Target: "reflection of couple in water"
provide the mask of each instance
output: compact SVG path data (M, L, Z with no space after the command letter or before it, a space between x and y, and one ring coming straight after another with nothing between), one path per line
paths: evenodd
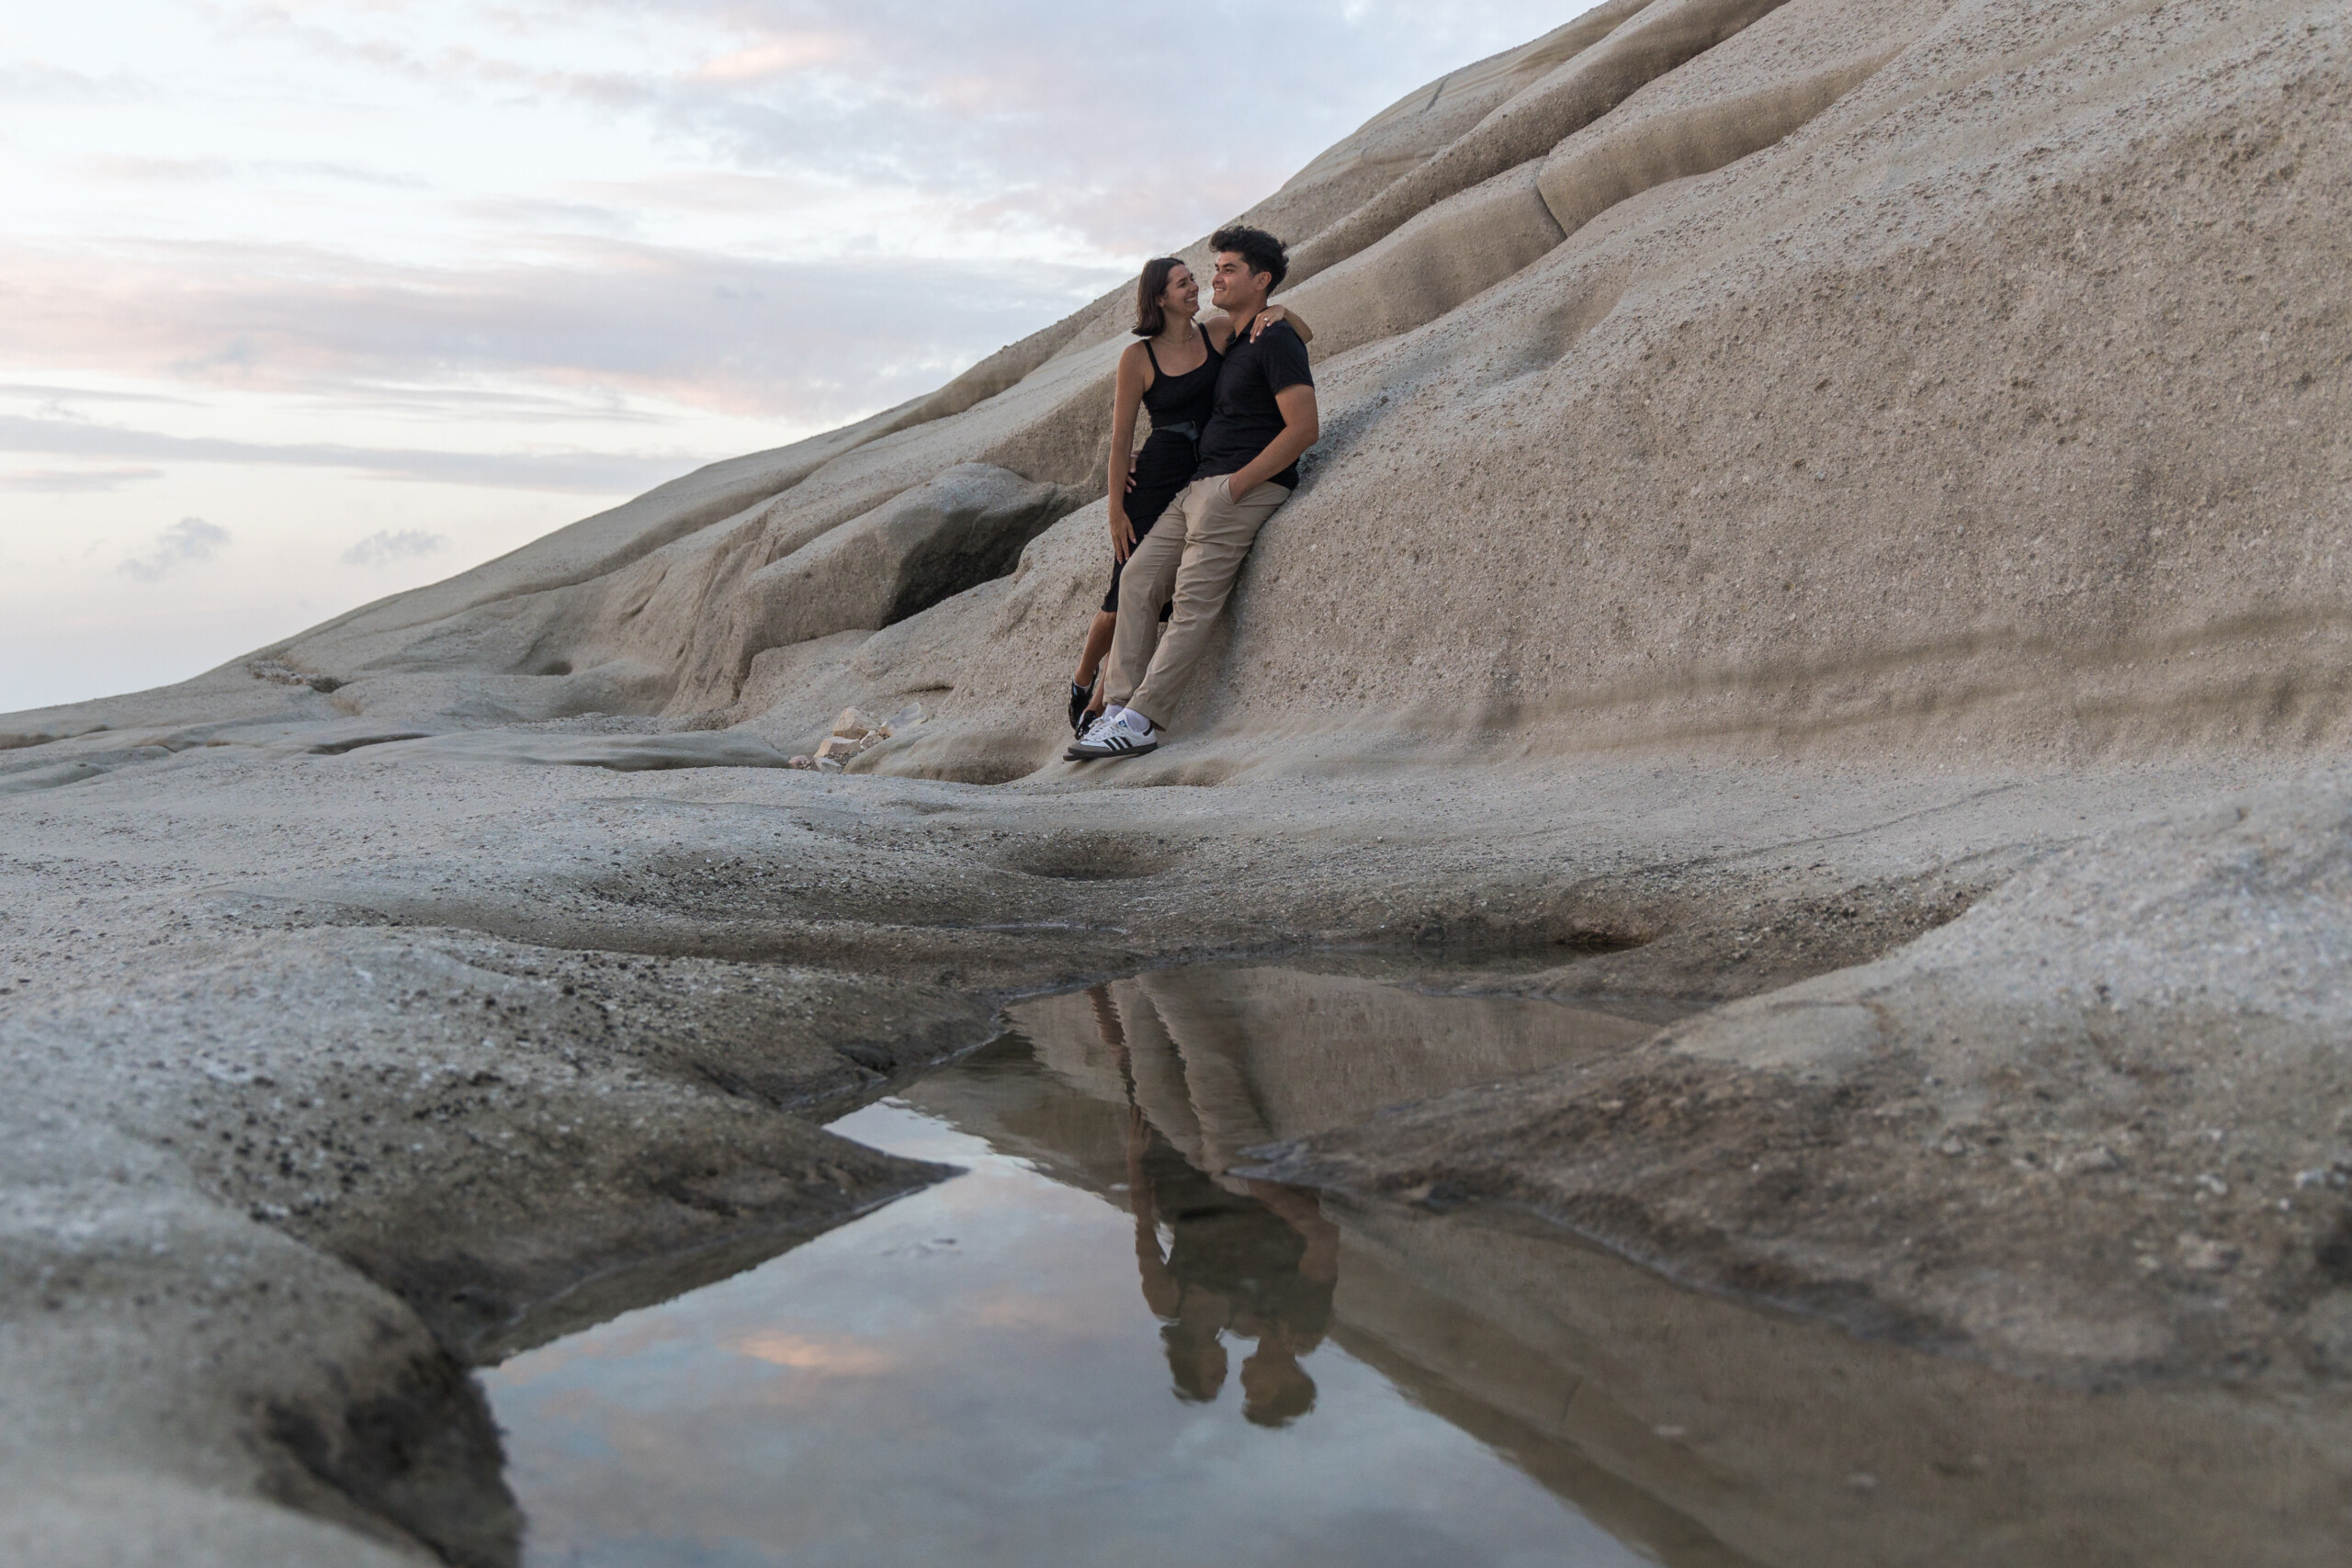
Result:
M1126 1172L1143 1295L1157 1317L1178 1397L1204 1404L1218 1396L1227 1373L1227 1335L1256 1342L1239 1371L1244 1416L1260 1426L1282 1427L1313 1408L1317 1386L1298 1360L1320 1345L1329 1325L1338 1266L1339 1232L1308 1192L1225 1174L1243 1148L1272 1140L1231 1042L1175 987L1148 976L1091 992L1099 1031L1118 1063L1127 1088ZM1163 1252L1159 1229L1164 1221L1172 1238Z
M1236 225L1213 235L1212 301L1219 313L1196 321L1201 289L1189 265L1179 258L1147 263L1137 286L1136 337L1119 360L1114 400L1107 516L1114 563L1110 590L1090 629L1069 694L1069 718L1076 735L1068 760L1112 759L1153 751L1201 657L1260 528L1299 483L1298 460L1319 437L1318 415L1306 347L1312 330L1267 299L1286 276L1288 261L1280 241L1260 230ZM1133 444L1139 410L1150 414L1150 435L1138 452Z

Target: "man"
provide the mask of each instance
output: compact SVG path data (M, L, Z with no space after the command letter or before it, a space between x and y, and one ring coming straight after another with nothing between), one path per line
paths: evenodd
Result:
M1072 761L1135 756L1156 750L1261 526L1298 484L1297 460L1319 437L1317 409L1306 346L1287 322L1274 322L1252 342L1249 331L1288 270L1284 247L1272 235L1238 225L1213 235L1212 304L1226 310L1234 329L1192 483L1176 498L1166 519L1137 544L1124 570L1102 716L1066 754ZM1173 596L1171 613L1163 630L1158 615Z

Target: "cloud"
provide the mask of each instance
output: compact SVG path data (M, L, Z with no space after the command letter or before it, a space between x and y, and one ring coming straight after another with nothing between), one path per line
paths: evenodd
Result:
M181 158L135 154L93 153L76 159L72 165L78 175L93 181L149 186L198 185L242 181L275 184L307 181L323 181L396 190L429 189L429 181L345 162L268 159L235 160L223 157Z
M141 582L155 582L186 565L209 560L232 540L229 531L199 517L189 516L164 530L156 538L155 547L148 556L126 559L119 565L119 571Z
M0 100L19 103L86 104L133 96L143 85L119 78L104 81L74 72L35 62L18 62L0 64Z
M808 1336L778 1330L764 1330L742 1336L726 1346L728 1349L775 1365L822 1375L841 1377L866 1376L900 1370L900 1359L862 1339L844 1335Z
M602 495L635 493L708 460L696 455L591 452L514 453L372 447L324 443L262 443L211 437L185 437L120 426L0 415L0 450L69 457L349 469L382 479Z
M1421 0L1219 0L1175 23L1159 5L1105 6L1101 0L1013 0L988 6L906 0L582 0L581 10L616 17L688 19L732 45L699 70L664 73L653 67L594 84L599 97L628 96L670 132L748 172L818 167L878 185L897 185L967 209L961 220L976 228L1054 227L1101 254L1138 256L1189 241L1266 195L1331 141L1436 73L1532 39L1586 7L1521 0L1471 0L1432 7Z
M106 401L195 406L195 400L169 395L37 384L0 382L0 398L32 401L48 407L81 401Z
M269 391L340 392L360 380L464 386L486 377L537 378L580 389L616 388L703 408L785 419L802 428L838 422L922 393L977 359L1097 296L1123 275L1084 266L1027 265L1012 277L991 261L744 257L575 234L542 239L539 260L458 268L369 262L309 246L154 242L93 247L0 243L0 276L8 278L13 313L0 332L0 351L23 363Z
M241 165L222 158L190 159L117 154L96 154L77 160L77 171L86 178L127 184L158 185L220 182L237 176Z
M1529 0L1464 0L1432 8L1422 0L1215 0L1197 16L1133 0L1007 0L984 6L932 0L508 0L500 28L437 35L406 7L316 6L245 11L238 25L334 73L351 72L473 102L506 100L640 123L692 161L759 175L815 174L868 190L899 189L941 207L945 227L1013 234L1047 229L1099 259L1148 254L1190 240L1268 193L1323 147L1430 75L1536 37L1585 7Z
M154 467L115 466L103 468L28 470L0 475L0 490L40 493L103 492L161 478L164 470Z
M441 536L420 530L410 529L398 531L383 530L356 542L342 555L345 564L356 566L380 566L404 559L428 556L443 548L447 541Z
M505 424L578 423L678 425L691 417L674 411L632 406L613 389L587 387L572 391L559 388L543 390L511 390L448 386L410 386L357 381L334 390L331 405L339 412L390 414L437 421L488 418Z
M560 233L582 231L621 235L634 234L641 226L639 215L633 211L601 203L551 200L504 196L455 202L452 210L470 220L488 226L522 227Z
M736 83L763 80L803 71L811 66L839 62L853 52L854 42L840 31L772 35L761 41L708 61L688 73L690 79L716 83Z

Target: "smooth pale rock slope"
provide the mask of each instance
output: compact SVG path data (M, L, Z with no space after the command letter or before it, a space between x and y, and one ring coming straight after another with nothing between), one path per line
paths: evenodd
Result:
M2242 1561L2340 1561L2352 1469L2352 988L2346 771L2352 641L2352 4L2326 0L1609 0L1523 48L1445 75L1379 115L1247 215L1295 243L1288 300L1315 322L1325 437L1241 576L1226 633L1158 756L1090 773L1059 763L1061 685L1108 567L1101 497L1124 289L1000 352L931 396L801 445L712 466L448 581L368 605L177 687L0 719L0 1161L6 1162L1 1557L61 1562L514 1561L517 1525L467 1366L741 1266L936 1174L827 1137L806 1111L983 1037L1003 998L1198 953L1418 942L1486 988L1668 999L1679 1022L1566 1066L1261 1150L1265 1168L1374 1202L1512 1204L1674 1276L2061 1387L2138 1385L2152 1452L2191 1410L2198 1451L2264 1452L2293 1488L2215 1497ZM784 769L846 705L888 714L914 700L929 714L830 779ZM1736 1507L1716 1525L1739 1560L1887 1562L1890 1536L1802 1550ZM1479 1310L1542 1314L1540 1266L1496 1265ZM1503 981L1473 971L1496 948L1550 953ZM2093 1562L2056 1526L2018 1561ZM1775 1472L1797 1495L1849 1498L1842 1475ZM1757 1420L1804 1374L1757 1374Z

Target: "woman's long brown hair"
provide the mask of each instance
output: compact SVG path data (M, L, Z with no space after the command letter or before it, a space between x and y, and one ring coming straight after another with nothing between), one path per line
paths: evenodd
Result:
M1173 269L1186 264L1179 257L1168 256L1152 259L1145 264L1138 280L1136 319L1132 333L1142 338L1157 338L1166 328L1165 313L1161 301Z

